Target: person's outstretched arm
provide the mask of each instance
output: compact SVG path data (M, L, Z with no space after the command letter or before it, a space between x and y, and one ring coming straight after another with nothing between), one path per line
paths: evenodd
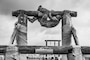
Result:
M36 21L38 19L34 17L32 18L27 17L28 20L32 23Z

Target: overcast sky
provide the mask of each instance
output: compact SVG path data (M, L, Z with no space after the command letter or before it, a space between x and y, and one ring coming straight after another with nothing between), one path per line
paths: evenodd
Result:
M85 45L90 46L90 0L0 0L0 44L9 44L10 42L10 38L13 31L14 25L14 24L17 20L17 18L12 16L11 14L13 13L11 12L19 9L28 10L37 10L38 6L41 5L46 8L50 10L57 10L61 11L66 9L67 10L77 11L78 13L77 17L72 17L72 22L77 31L77 34L79 39L80 45ZM45 41L43 41L48 39L49 40L53 39L54 40L61 40L61 30L60 32L61 27L59 26L62 24L60 24L57 26L53 28L50 28L48 29L40 26L39 22L35 21L37 22L34 22L33 24L29 22L28 23L28 44L31 45L45 45Z

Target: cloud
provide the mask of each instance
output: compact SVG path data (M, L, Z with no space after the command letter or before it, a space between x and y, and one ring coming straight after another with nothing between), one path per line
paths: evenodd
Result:
M43 5L45 7L49 9L60 10L68 9L79 8L77 7L82 8L89 9L90 3L90 1L88 0L82 0L84 1L80 0L0 0L0 13L5 14L9 14L14 10L22 9L27 10L37 10L37 8L39 5Z
M89 34L90 27L89 29L90 25L90 7L89 9L90 5L90 0L0 0L0 42L4 42L6 44L8 44L10 39L10 37L12 33L14 26L14 24L17 20L17 18L10 17L13 15L11 15L12 11L19 10L17 9L32 10L37 10L38 6L41 5L46 8L50 10L57 10L61 11L66 9L67 10L77 11L78 13L77 17L73 17L72 20L73 24L77 30L78 38L79 36L80 45L83 45L85 41L86 44L84 45L88 45L90 44L86 42L88 41L89 42L90 37L89 39L90 32ZM29 44L36 44L37 46L37 44L41 45L39 44L43 45L45 43L44 40L49 39L61 39L60 34L61 33L60 29L62 28L60 26L61 22L57 27L48 29L40 26L39 22L36 21L36 22L32 24L33 23L27 23L29 24L28 27L28 38ZM0 43L1 44L3 43Z
M46 30L45 34L48 35L62 35L60 34L61 32L61 23L60 23L55 27L47 29Z
M37 7L45 1L46 0L0 0L0 13L4 14L8 14L13 13L11 12L19 9L30 10L36 10Z
M4 45L2 44L6 45L10 43L10 38L13 31L15 20L12 19L15 19L10 17L10 16L3 15L0 15L0 44Z

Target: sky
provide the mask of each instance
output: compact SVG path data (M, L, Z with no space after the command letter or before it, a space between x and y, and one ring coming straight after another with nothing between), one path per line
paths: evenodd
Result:
M37 10L38 6L41 5L46 8L50 10L62 11L65 10L77 11L78 15L77 13L77 17L72 17L72 22L74 27L76 28L78 37L79 38L79 42L81 46L90 46L90 42L89 44L90 40L89 41L90 37L90 16L89 18L90 14L90 0L0 0L0 45L9 45L10 43L10 38L13 31L14 25L17 20L17 18L12 16L11 13L12 15L12 11L19 10L19 9L28 10L35 10L33 11ZM44 27L41 27L39 23L40 22L35 21L33 24L29 22L28 23L28 45L45 45L45 40L61 40L61 23L59 23L59 25L53 28L48 28L48 29ZM72 45L74 45L74 41L72 38Z

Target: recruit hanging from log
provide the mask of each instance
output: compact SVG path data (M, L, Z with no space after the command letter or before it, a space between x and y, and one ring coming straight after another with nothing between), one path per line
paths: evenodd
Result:
M60 20L62 17L61 16L65 13L62 11L49 11L48 9L44 8L41 6L39 6L38 9L38 11L31 11L19 10L12 12L12 15L17 17L20 13L21 12L23 12L25 15L30 16L34 16L36 19L37 20L39 21L41 26L44 27L50 28L54 27L58 25ZM73 11L69 11L71 16L76 17L77 16L77 12ZM49 19L50 20L47 19L48 17ZM35 21L35 20L34 19L34 21Z
M44 15L41 17L36 17L38 21L39 21L41 26L44 27L51 28L57 26L59 24L61 17L61 15L52 16L51 10L50 12L49 10L44 8L41 6L38 7L38 12L39 12L38 16ZM45 12L43 12L39 11L40 8L41 10L41 8L45 10L43 11L47 11Z

